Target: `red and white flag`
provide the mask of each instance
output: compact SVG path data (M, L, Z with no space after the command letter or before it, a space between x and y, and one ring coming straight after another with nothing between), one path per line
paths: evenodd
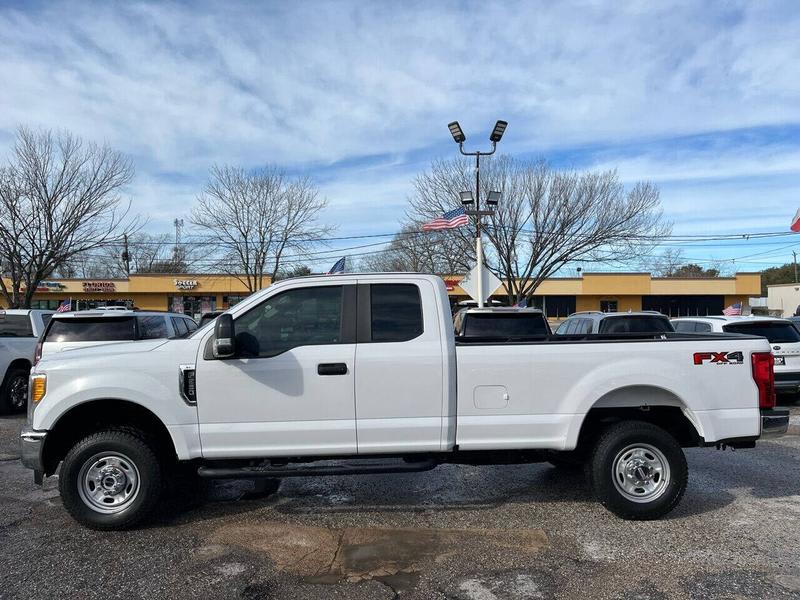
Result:
M796 232L800 232L800 209L798 209L793 218L790 227L791 231Z

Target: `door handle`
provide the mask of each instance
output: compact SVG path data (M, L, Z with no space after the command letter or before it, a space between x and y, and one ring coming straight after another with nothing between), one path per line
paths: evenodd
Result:
M323 364L318 364L317 369L318 375L324 376L335 375L343 375L347 374L347 365L344 363L321 363Z

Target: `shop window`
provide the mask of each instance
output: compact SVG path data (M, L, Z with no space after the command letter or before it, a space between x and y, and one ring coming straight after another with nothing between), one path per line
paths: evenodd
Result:
M600 304L600 308L601 312L606 312L604 313L613 312L618 312L618 300L601 300Z

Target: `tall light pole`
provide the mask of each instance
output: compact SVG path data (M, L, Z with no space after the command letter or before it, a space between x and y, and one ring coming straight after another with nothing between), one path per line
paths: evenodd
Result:
M466 215L476 216L476 246L477 268L477 279L476 283L478 296L477 303L479 308L484 306L483 288L483 274L482 225L482 217L494 214L493 210L480 210L480 156L489 156L495 153L497 144L501 139L508 124L505 120L497 120L489 139L493 145L491 151L485 152L478 151L466 152L463 147L466 137L457 121L449 123L448 127L454 140L459 146L460 154L467 156L475 156L476 160L475 173L476 180L474 201L476 210L466 210ZM497 205L501 196L500 192L490 191L487 200L487 205L493 208ZM473 202L472 193L467 191L460 194L462 204L469 207Z

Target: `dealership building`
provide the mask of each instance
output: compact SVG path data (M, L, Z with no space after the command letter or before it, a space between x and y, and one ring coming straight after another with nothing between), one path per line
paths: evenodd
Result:
M720 314L725 307L739 302L746 309L749 297L760 296L761 280L759 273L738 273L731 277L707 278L658 278L646 273L584 273L578 278L549 278L538 287L533 297L533 305L544 309L550 318L562 318L573 312L593 310L600 311L656 310L671 316ZM42 282L34 295L33 307L55 309L64 301L69 301L73 310L81 310L104 306L126 306L146 310L167 310L186 314L198 318L202 313L230 308L249 294L246 285L235 276L224 274L134 274L124 279L54 279ZM452 303L468 299L468 295L459 286L460 276L444 277ZM505 303L503 286L492 297Z

